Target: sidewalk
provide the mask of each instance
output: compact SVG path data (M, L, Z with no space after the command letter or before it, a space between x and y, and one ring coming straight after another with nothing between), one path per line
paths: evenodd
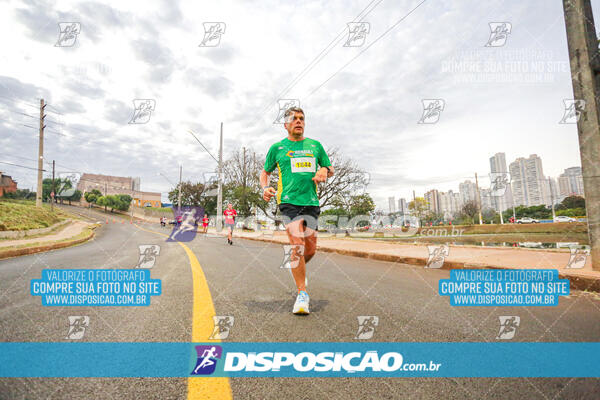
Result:
M564 251L505 247L491 248L484 248L476 246L450 246L449 254L445 259L442 269L558 269L560 279L569 279L572 289L600 292L600 271L592 271L591 266L591 257L588 256L584 267L579 269L571 268L565 268L570 260L570 252ZM319 237L316 248L321 251L377 260L407 264L425 266L429 256L428 243L419 244L387 243L373 239L329 238ZM287 234L283 231L276 231L247 232L236 229L233 234L234 237L274 243L289 244ZM210 227L207 232L212 235L216 234L215 228ZM154 222L144 218L138 219L147 222ZM226 236L225 232L217 233L222 236Z
M473 246L450 246L448 255L445 259L442 269L484 268L499 269L557 269L561 278L570 280L572 289L600 292L600 271L592 271L591 266L591 257L588 257L583 268L566 268L570 258L570 252L519 248L485 248ZM370 239L319 238L317 250L378 260L426 266L429 254L427 244L388 243ZM268 231L263 234L259 233L236 231L233 236L247 239L287 244L289 240L284 232L274 232Z
M76 220L70 223L59 231L54 233L26 239L4 240L0 241L0 260L6 258L15 257L54 250L71 246L85 242L94 236L93 230L96 225L82 221ZM86 229L92 227L91 231Z
M70 223L59 231L48 235L44 235L27 239L5 240L0 241L0 249L10 247L26 245L26 244L39 243L53 242L70 238L79 235L84 229L92 224L82 221L75 220L70 222Z

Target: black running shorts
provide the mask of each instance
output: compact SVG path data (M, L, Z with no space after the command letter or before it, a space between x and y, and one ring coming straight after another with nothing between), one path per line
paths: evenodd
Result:
M311 229L316 230L318 229L318 218L320 214L320 207L316 206L303 206L295 205L287 203L280 203L279 206L280 213L282 214L284 224L287 224L293 221L303 219L304 221L304 225Z

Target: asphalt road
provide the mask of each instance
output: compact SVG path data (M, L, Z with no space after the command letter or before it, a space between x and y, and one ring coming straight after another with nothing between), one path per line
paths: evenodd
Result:
M574 291L556 307L450 307L448 299L437 294L438 280L449 276L449 272L319 252L309 264L308 286L311 297L311 314L303 318L291 314L296 291L289 271L279 268L284 254L281 245L239 239L230 247L224 238L199 236L187 245L196 256L203 270L217 315L230 315L236 319L226 341L356 341L358 316L377 315L380 322L371 341L423 342L427 341L494 342L499 329L499 315L520 315L521 324L513 340L526 342L597 341L600 337L600 296ZM90 321L81 342L192 342L193 279L188 257L180 244L165 241L165 237L148 231L152 230L168 235L170 231L157 225L137 227L117 220L98 228L94 240L76 247L0 261L0 329L2 341L37 342L67 342L68 316L87 315ZM600 390L600 379L556 378L370 378L233 378L229 380L234 399L401 399L465 399L596 399ZM162 248L152 271L152 278L162 279L163 294L153 297L149 307L43 307L39 297L30 296L29 281L40 277L43 268L134 268L139 260L139 245L157 244ZM0 380L0 399L188 399L188 378L6 378ZM76 208L77 212L84 213L97 220L105 221L105 216L97 212Z

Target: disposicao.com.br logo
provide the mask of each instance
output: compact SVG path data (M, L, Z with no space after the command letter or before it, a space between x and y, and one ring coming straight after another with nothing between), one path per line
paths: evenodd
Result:
M431 361L424 363L405 363L402 354L395 352L381 352L374 350L361 351L339 352L328 351L318 352L305 351L297 353L281 351L249 352L223 351L222 357L217 357L224 359L222 369L224 374L239 376L296 376L309 374L313 376L347 376L347 374L360 373L374 374L379 373L397 373L418 371L423 372L438 372L442 364ZM198 351L198 362L192 374L197 375L207 375L214 373L217 359L206 353L212 350L207 346L197 346L203 348ZM214 361L210 369L201 371L206 364Z

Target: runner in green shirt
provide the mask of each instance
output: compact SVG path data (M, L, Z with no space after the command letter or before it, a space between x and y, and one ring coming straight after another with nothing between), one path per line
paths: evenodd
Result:
M284 116L285 122L284 126L288 133L286 138L272 145L268 152L264 168L261 174L260 181L263 192L263 198L267 201L276 196L279 209L284 218L287 233L292 246L289 258L291 267L291 271L298 289L298 295L293 310L294 314L309 314L309 297L306 291L306 263L315 255L317 238L317 220L320 213L319 202L317 194L317 183L326 181L327 177L333 176L334 172L329 159L321 144L315 140L304 137L304 111L298 107L292 107L286 111ZM279 178L277 190L269 186L269 174L278 167Z

